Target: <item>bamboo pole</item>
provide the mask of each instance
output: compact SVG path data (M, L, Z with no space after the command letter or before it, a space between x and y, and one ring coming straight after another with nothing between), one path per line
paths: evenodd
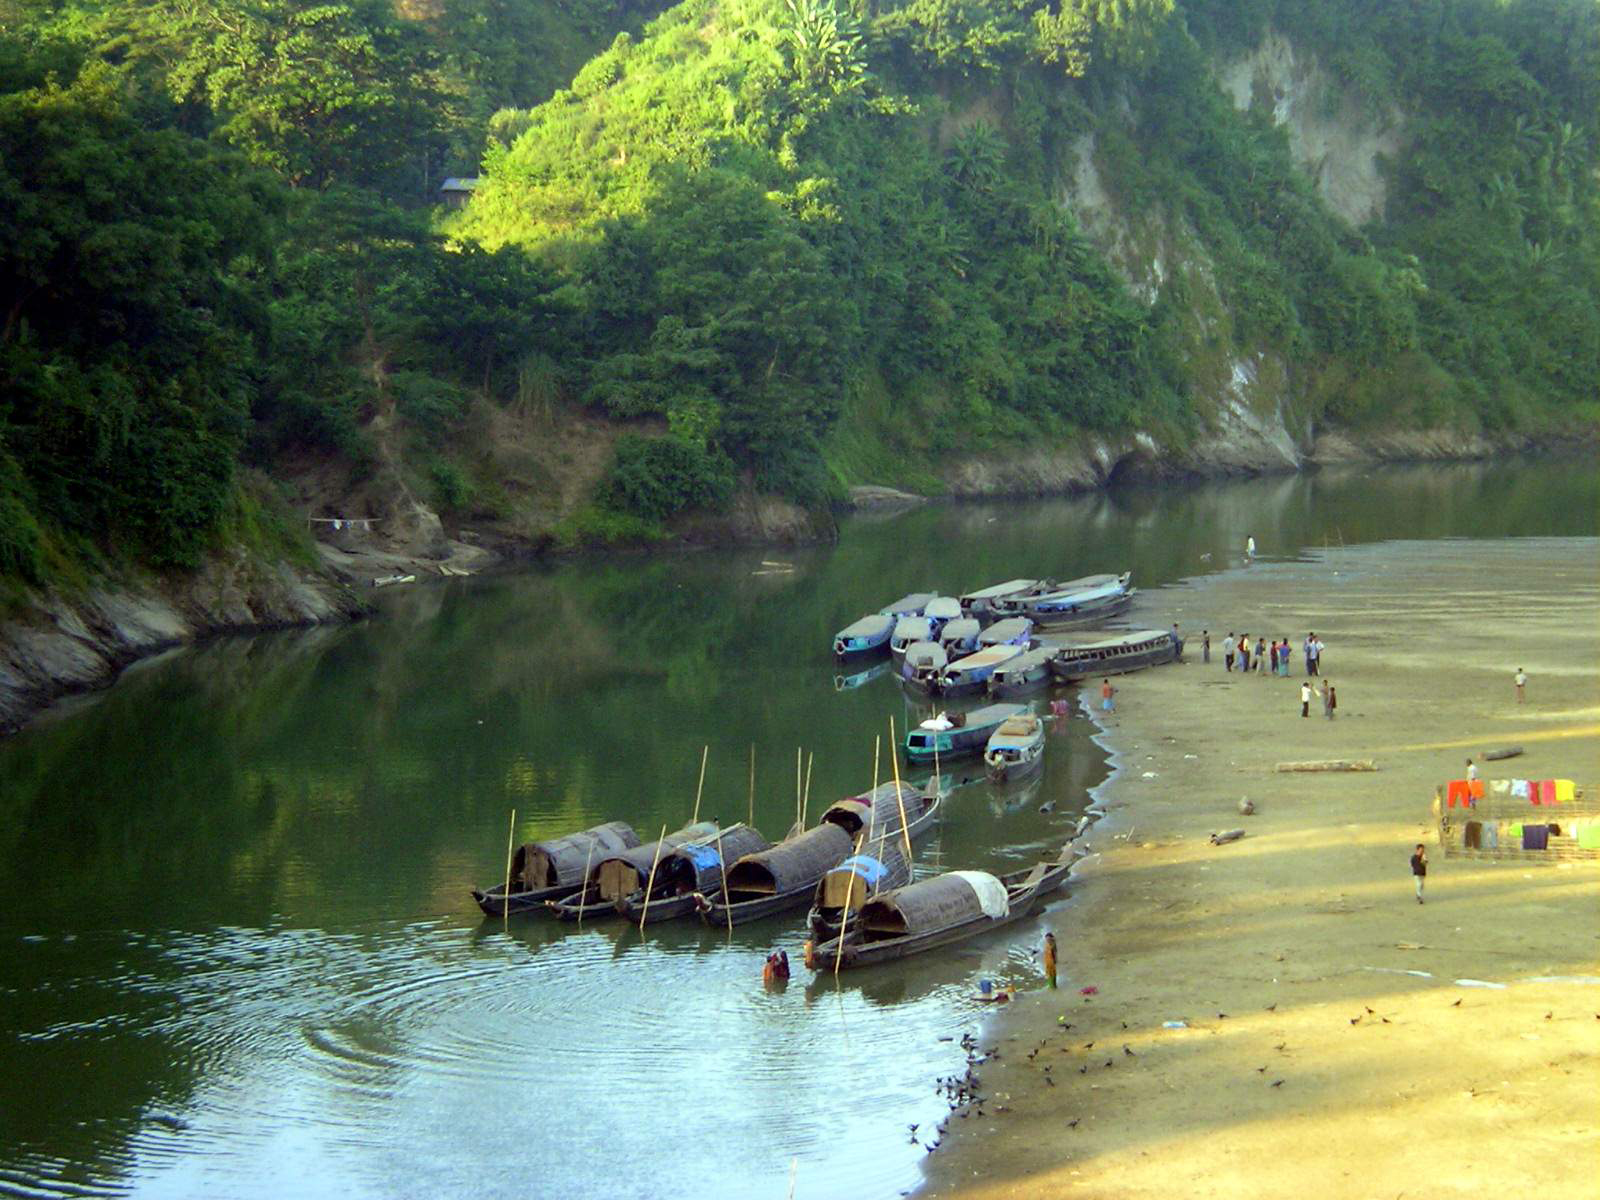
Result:
M580 931L588 891L591 885L590 878L595 840L591 839L586 860L585 872L582 878L582 888L579 893L579 906L577 922L577 926Z
M668 828L664 823L656 847L655 853L646 886L639 927L642 934L647 918L651 891L653 887L653 881L659 861L662 845Z
M809 793L812 775L812 769L814 762L814 751L807 758L804 790L802 796L800 827L803 831L805 827L805 818L808 811L809 799Z
M907 818L900 781L898 769L898 752L894 751L891 756L894 769L894 780L901 819L908 867L912 860L912 849ZM890 733L891 747L895 746L895 728L894 717L890 714Z
M705 745L703 749L702 760L691 822L691 826L698 822L698 814L700 806L706 769L709 746Z
M728 865L723 857L722 846L722 830L719 824L717 840L717 853L721 868L721 889L728 931L730 940L733 929L727 881Z
M755 744L751 743L749 747L749 780L748 803L748 823L754 828L755 759Z
M874 749L874 762L872 778L873 791L875 793L878 787L880 778L880 767L881 735L876 735Z
M804 828L800 823L800 813L802 782L801 777L803 752L801 747L797 746L796 769L796 798L797 816L795 826L796 831Z
M836 981L840 970L850 912L850 903L857 877L852 868L848 882L844 900L840 931L838 938L834 974ZM854 853L859 856L863 843L864 835L857 838Z
M514 807L511 811L510 826L508 837L508 854L505 883L502 900L503 904L503 918L508 929L509 921L512 867L514 858L515 828L516 811Z

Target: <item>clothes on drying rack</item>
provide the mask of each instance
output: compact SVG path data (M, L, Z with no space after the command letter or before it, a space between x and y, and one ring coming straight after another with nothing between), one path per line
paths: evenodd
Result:
M1468 780L1468 790L1470 801L1474 803L1478 800L1483 798L1485 794L1485 783L1480 779Z
M1548 850L1549 827L1544 824L1525 823L1522 827L1522 850Z
M1538 783L1540 801L1547 806L1556 804L1555 783L1554 779L1546 779Z
M1448 807L1455 807L1459 804L1463 807L1470 807L1470 794L1467 781L1463 779L1449 781L1447 785L1447 797Z
M1573 802L1575 798L1575 782L1568 779L1558 779L1554 781L1555 802L1559 804Z
M1530 791L1528 781L1521 779L1512 779L1509 793L1515 798L1526 799L1530 799Z

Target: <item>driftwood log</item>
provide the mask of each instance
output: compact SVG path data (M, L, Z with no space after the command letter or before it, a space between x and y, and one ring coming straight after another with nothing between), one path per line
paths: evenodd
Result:
M1482 760L1490 761L1508 759L1522 755L1524 751L1521 745L1483 752L1481 756Z
M1215 832L1211 834L1209 840L1211 845L1219 845L1242 839L1245 835L1245 829L1234 829L1221 832Z
M1283 762L1276 764L1275 770L1280 773L1289 772L1371 772L1377 769L1373 760L1317 760L1319 761Z

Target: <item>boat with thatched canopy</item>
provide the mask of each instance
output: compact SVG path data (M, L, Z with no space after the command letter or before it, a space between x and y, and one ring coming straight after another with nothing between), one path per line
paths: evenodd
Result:
M703 891L695 903L709 925L722 928L804 905L824 875L854 853L871 853L895 843L903 847L931 830L938 819L942 800L936 777L926 786L892 780L864 793L838 801L823 812L818 825L759 852L746 855L728 867L722 891Z
M954 871L879 894L864 902L846 925L843 936L807 944L806 965L815 971L867 966L896 959L987 933L1032 915L1044 900L1063 885L1075 855L1070 840L1056 859L1038 863L1030 869L997 876L981 871Z
M1178 660L1180 645L1167 630L1149 629L1120 633L1112 633L1089 640L1075 641L1062 646L1050 663L1052 676L1063 682L1076 682L1089 678L1129 672Z
M722 891L713 895L697 894L697 907L709 926L722 928L778 913L804 904L824 874L852 854L857 841L838 824L825 822L797 834L761 852L747 855L732 864L725 874Z
M610 855L595 864L588 886L561 899L547 901L547 907L561 920L591 919L619 914L628 896L644 889L653 866L659 871L659 860L681 847L714 843L719 829L715 822L701 821L684 827L657 840Z
M817 884L807 922L812 938L819 941L838 936L847 912L851 918L865 901L875 895L904 885L910 881L910 864L899 841L888 841L866 848L828 871Z
M521 911L542 910L547 901L568 896L588 886L593 866L606 858L639 845L639 840L633 829L624 822L613 821L554 839L523 844L515 850L511 865L509 893L505 882L483 889L472 889L472 896L486 916L500 916Z
M692 915L697 911L695 896L697 892L713 893L720 890L725 863L770 847L771 843L752 826L740 823L722 830L720 837L679 847L663 854L657 866L647 905L643 886L618 904L624 918L651 924Z
M992 782L1003 783L1015 781L1037 772L1041 768L1046 744L1044 722L1034 714L1025 714L1010 719L1001 724L990 737L986 745L984 759L987 776Z

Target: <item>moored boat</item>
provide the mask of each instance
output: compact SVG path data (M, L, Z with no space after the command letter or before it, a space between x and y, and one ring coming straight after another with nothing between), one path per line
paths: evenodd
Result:
M1060 648L1053 643L1044 643L1023 652L998 666L990 676L987 685L989 695L997 698L1018 696L1039 690L1051 681L1050 665Z
M836 658L843 659L879 652L887 649L896 618L885 614L874 614L862 618L841 630L834 636L833 651Z
M1109 633L1091 640L1072 641L1060 647L1050 665L1052 676L1063 682L1074 682L1087 678L1124 673L1178 660L1180 646L1166 630L1147 629L1122 633Z
M937 598L937 593L911 593L879 610L879 613L896 618L908 616L922 616L928 603Z
M923 614L932 626L932 640L937 639L939 633L946 624L964 616L959 602L956 598L940 596L933 599L926 605Z
M1013 782L1038 772L1042 764L1046 743L1044 722L1037 715L1025 714L1010 719L1001 724L989 738L984 753L986 773L990 780L997 783Z
M937 680L937 694L947 697L954 697L984 693L993 674L1001 666L1025 652L1015 644L1000 644L987 647L949 663L940 673Z
M1075 854L1070 841L1055 860L1042 862L1026 870L1000 875L977 871L955 871L918 881L866 900L841 937L807 944L806 965L816 971L869 966L984 934L1032 915L1065 882Z
M978 648L978 639L982 629L981 624L976 618L964 617L949 622L940 630L938 641L948 655L955 656L973 652Z
M1014 645L1026 648L1031 644L1034 622L1026 617L1013 616L1002 620L986 628L978 635L977 644L980 650L987 647L1001 645Z
M864 669L847 674L835 674L833 683L836 691L843 691L856 689L891 671L891 664L887 661L879 661Z
M933 626L927 617L902 617L896 623L891 636L890 645L891 656L898 661L902 661L910 644L933 641Z
M486 916L500 916L521 911L542 910L547 901L571 895L587 886L594 866L607 857L639 845L639 840L633 829L624 822L614 821L553 839L523 844L513 854L509 895L504 882L482 889L472 889L472 896Z
M653 865L659 873L659 860L680 847L714 841L719 829L715 822L703 821L686 826L659 839L611 854L596 862L586 886L562 898L546 900L546 907L562 920L589 919L619 914L628 896L646 886Z
M1048 588L1049 581L1030 579L1014 579L966 593L959 597L960 606L965 614L982 622L993 620L997 617L997 605L1022 598Z
M825 874L816 887L806 924L811 937L819 941L839 935L848 913L851 920L864 902L872 896L904 885L910 881L910 866L899 841L891 841L848 858Z
M856 839L837 823L825 822L797 834L765 850L741 857L728 868L717 894L697 893L696 905L707 924L721 929L804 905L824 874L853 853Z
M932 695L938 686L939 676L948 663L948 657L943 647L930 642L915 643L908 648L900 669L899 675L903 682L916 690Z
M643 886L618 903L619 912L630 921L652 923L692 915L696 910L695 893L711 894L720 890L725 864L769 847L771 843L750 825L741 823L724 828L719 836L680 846L663 853L656 867L654 884L650 889L648 904Z
M1132 573L1126 572L1120 575L1107 574L1088 576L1062 584L1053 591L1026 599L1017 607L1016 612L1031 619L1038 628L1057 629L1094 623L1118 614L1131 606L1134 592L1128 587Z
M903 746L907 758L913 762L931 762L982 753L990 735L1007 719L1028 712L1028 706L1021 704L991 704L968 713L941 714L908 731Z

